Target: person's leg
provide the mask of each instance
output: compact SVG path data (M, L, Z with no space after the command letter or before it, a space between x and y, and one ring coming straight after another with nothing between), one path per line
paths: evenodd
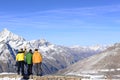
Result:
M37 70L37 77L39 74L39 68L38 70L39 66L37 62L36 66Z
M20 73L20 68L21 66L19 60L17 66L17 70L18 76Z
M32 64L30 64L30 69L29 70L31 75L32 73Z
M38 70L39 74L38 72L39 76L42 76L42 66L41 68L42 63L39 63L38 66Z
M30 75L30 64L26 65L28 66L27 70L27 74Z
M21 65L22 71L22 75L24 75L24 61L21 61Z
M37 68L37 64L34 64L33 67L34 71L34 75L37 75L37 71L38 73Z

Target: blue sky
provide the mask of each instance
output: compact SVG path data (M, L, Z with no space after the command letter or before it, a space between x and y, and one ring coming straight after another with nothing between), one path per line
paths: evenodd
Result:
M18 35L23 36L26 40L45 39L50 42L55 44L68 46L75 45L85 46L87 45L106 44L111 44L115 43L120 42L120 1L118 0L69 0L0 0L0 31L1 31L5 28Z

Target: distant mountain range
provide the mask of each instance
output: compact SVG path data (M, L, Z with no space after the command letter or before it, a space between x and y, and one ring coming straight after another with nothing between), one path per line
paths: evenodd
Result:
M85 76L83 77L87 76L88 78L88 76L93 78L94 76L94 78L97 77L97 78L100 77L98 78L103 77L107 77L111 79L117 78L117 80L119 80L120 78L120 43L117 43L115 44L104 51L98 54L94 55L90 57L77 62L74 64L65 69L62 70L58 72L58 74L69 75L74 75Z
M42 67L44 75L45 74L49 74L54 73L61 69L63 69L80 60L82 60L95 54L101 55L97 53L99 53L105 50L108 46L98 46L100 45L88 47L75 46L69 47L58 45L53 44L43 39L28 41L27 41L22 37L15 34L6 29L4 29L4 30L0 32L0 72L16 72L15 62L15 58L17 51L21 48L26 48L27 50L32 49L34 51L35 48L38 48L41 53L42 53L43 57L43 62Z

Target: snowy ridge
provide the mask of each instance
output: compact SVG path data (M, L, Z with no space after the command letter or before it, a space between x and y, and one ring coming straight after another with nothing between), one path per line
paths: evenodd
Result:
M82 47L78 45L74 45L76 46L72 46L69 48L80 49L90 50L99 51L103 51L107 49L109 47L114 46L112 45L98 45L88 46L84 46Z

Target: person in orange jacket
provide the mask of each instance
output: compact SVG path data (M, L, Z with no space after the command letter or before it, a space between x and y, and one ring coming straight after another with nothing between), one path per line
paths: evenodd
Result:
M33 67L35 72L37 76L42 76L42 71L41 67L42 63L42 56L40 52L38 52L38 49L34 49L36 50L34 51L32 59L33 63Z

